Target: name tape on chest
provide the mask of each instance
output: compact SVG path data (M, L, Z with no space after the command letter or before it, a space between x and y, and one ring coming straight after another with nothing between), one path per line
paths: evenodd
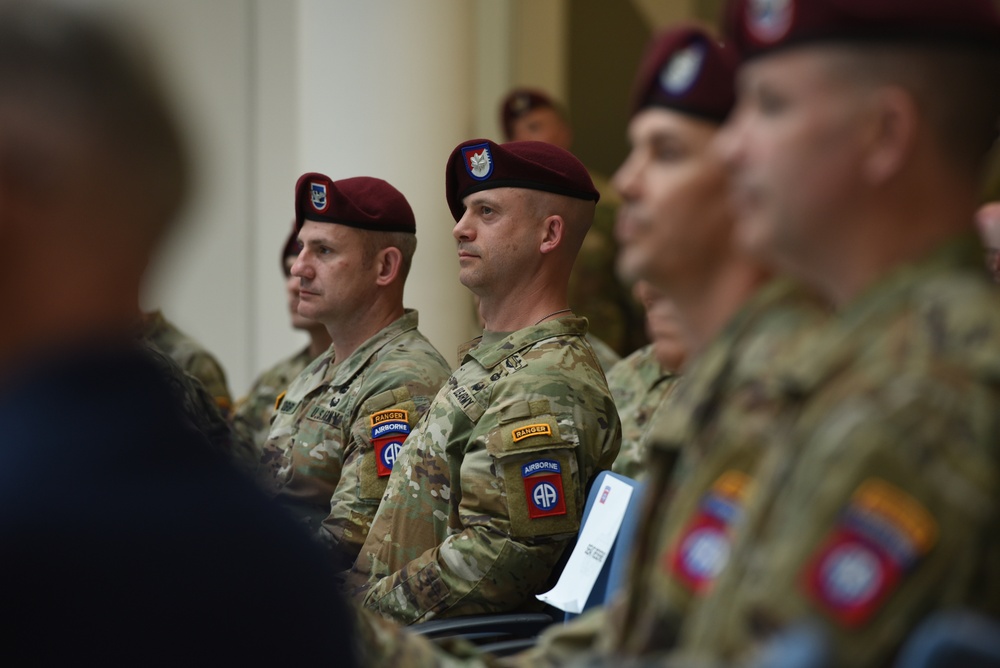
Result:
M403 443L410 432L408 417L408 411L400 409L388 409L374 413L370 417L371 437L376 459L377 473L379 477L389 476L398 457Z
M849 505L841 513L836 526L808 563L803 574L803 583L809 594L846 627L857 627L866 621L937 541L937 523L925 508L902 490L880 479L874 478L863 482L852 496Z
M722 474L703 497L695 514L667 555L667 567L693 592L702 593L710 586L728 562L731 551L731 527L742 517L745 500L752 480L744 473L733 469Z
M566 506L560 465L557 461L544 459L533 461L522 466L522 473L529 517L535 519L566 514Z

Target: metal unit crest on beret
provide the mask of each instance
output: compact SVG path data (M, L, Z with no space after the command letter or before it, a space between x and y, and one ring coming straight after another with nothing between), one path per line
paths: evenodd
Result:
M471 177L478 181L483 181L489 178L493 172L493 158L490 150L488 144L483 143L462 148L463 159L466 170Z
M329 207L329 201L327 195L327 187L325 183L310 182L310 200L313 208L318 214L323 212Z
M794 0L748 0L745 6L745 20L749 33L756 39L764 43L771 43L783 38L793 24Z
M675 96L681 95L689 89L697 79L701 71L705 55L705 45L700 43L694 43L676 52L662 69L659 78L660 85L668 93Z

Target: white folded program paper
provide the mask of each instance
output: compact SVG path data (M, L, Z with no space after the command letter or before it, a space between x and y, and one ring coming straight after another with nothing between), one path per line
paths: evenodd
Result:
M582 612L621 527L633 489L633 487L609 475L605 477L597 502L593 506L579 535L574 549L555 587L549 591L536 596L536 598L566 612L577 614Z

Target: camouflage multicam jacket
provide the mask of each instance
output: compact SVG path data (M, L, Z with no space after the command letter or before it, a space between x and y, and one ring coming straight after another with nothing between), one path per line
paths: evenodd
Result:
M585 653L594 656L645 656L673 648L680 627L696 598L708 590L724 561L731 523L738 517L751 485L751 475L770 444L775 419L789 406L789 399L781 393L776 372L780 360L810 343L826 319L827 309L816 297L783 279L761 287L693 362L650 428L644 497L630 572L621 597L606 608L602 608L547 633L533 651L517 658L517 665L560 665Z
M544 589L562 553L578 530L588 482L613 461L619 449L620 426L611 396L595 356L585 340L586 320L568 317L523 329L511 334L487 333L464 352L461 366L438 393L428 413L406 441L367 540L351 574L352 584L367 583L358 594L366 608L405 624L443 616L507 611L519 608Z
M254 459L254 465L258 461L270 431L271 419L275 411L277 397L288 388L291 383L312 361L308 346L296 354L278 363L258 376L246 397L238 401L234 410L232 420L234 430L240 433L246 441L253 443L256 455Z
M139 335L145 340L150 342L174 360L184 371L198 379L211 395L222 413L228 416L232 406L232 400L223 368L212 354L166 319L160 311L143 314Z
M410 310L364 343L348 358L335 364L333 347L303 370L280 400L257 472L258 481L265 491L284 504L331 548L336 566L348 568L367 534L401 444L450 373L450 366L417 329L418 312Z
M607 377L608 384L615 401L622 427L622 442L620 452L612 467L614 472L636 479L641 478L644 473L647 447L646 438L655 413L660 410L676 388L680 376L664 369L655 358L651 343L628 356L613 367Z
M954 241L921 261L896 269L843 310L808 355L792 358L782 371L781 391L791 409L775 426L768 452L754 473L756 491L745 504L744 518L733 538L729 563L682 630L680 645L684 655L728 660L749 655L776 633L806 619L826 635L831 665L886 666L908 632L929 612L958 606L1000 615L1000 361L1000 296L983 271L981 246L972 236Z

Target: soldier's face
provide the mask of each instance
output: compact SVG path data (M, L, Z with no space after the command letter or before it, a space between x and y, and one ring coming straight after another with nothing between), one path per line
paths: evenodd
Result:
M370 305L374 298L377 269L373 263L366 267L364 261L362 231L338 224L322 223L306 220L298 236L302 248L291 269L292 276L298 279L299 287L298 315L322 323L328 327L334 323L342 325Z
M742 247L764 260L804 279L823 270L823 258L842 252L839 248L852 219L853 208L864 203L859 190L864 174L863 150L873 128L865 124L871 119L865 97L870 92L835 67L845 52L825 45L781 52L748 62L739 73L739 105L719 135L715 147L731 171L732 199L737 219L736 238Z
M516 119L511 125L511 141L541 141L569 150L572 143L572 133L568 124L556 110L547 107L543 107L528 112Z
M286 276L285 283L287 304L293 328L298 329L306 329L313 325L314 321L304 317L298 313L300 282L301 279L291 274L291 267L295 264L296 257L286 257L284 261L286 270Z
M668 294L680 284L689 284L711 268L716 259L725 255L730 241L731 218L726 197L726 176L722 162L708 149L718 126L669 110L652 107L637 114L630 122L628 130L631 147L629 155L613 177L613 184L623 199L616 222L615 233L620 248L616 262L617 273L625 281L644 279Z
M531 235L536 228L529 192L515 188L498 188L471 194L463 200L466 210L453 229L453 235L457 242L460 282L481 298L487 298L493 294L509 292L538 259L537 245Z

